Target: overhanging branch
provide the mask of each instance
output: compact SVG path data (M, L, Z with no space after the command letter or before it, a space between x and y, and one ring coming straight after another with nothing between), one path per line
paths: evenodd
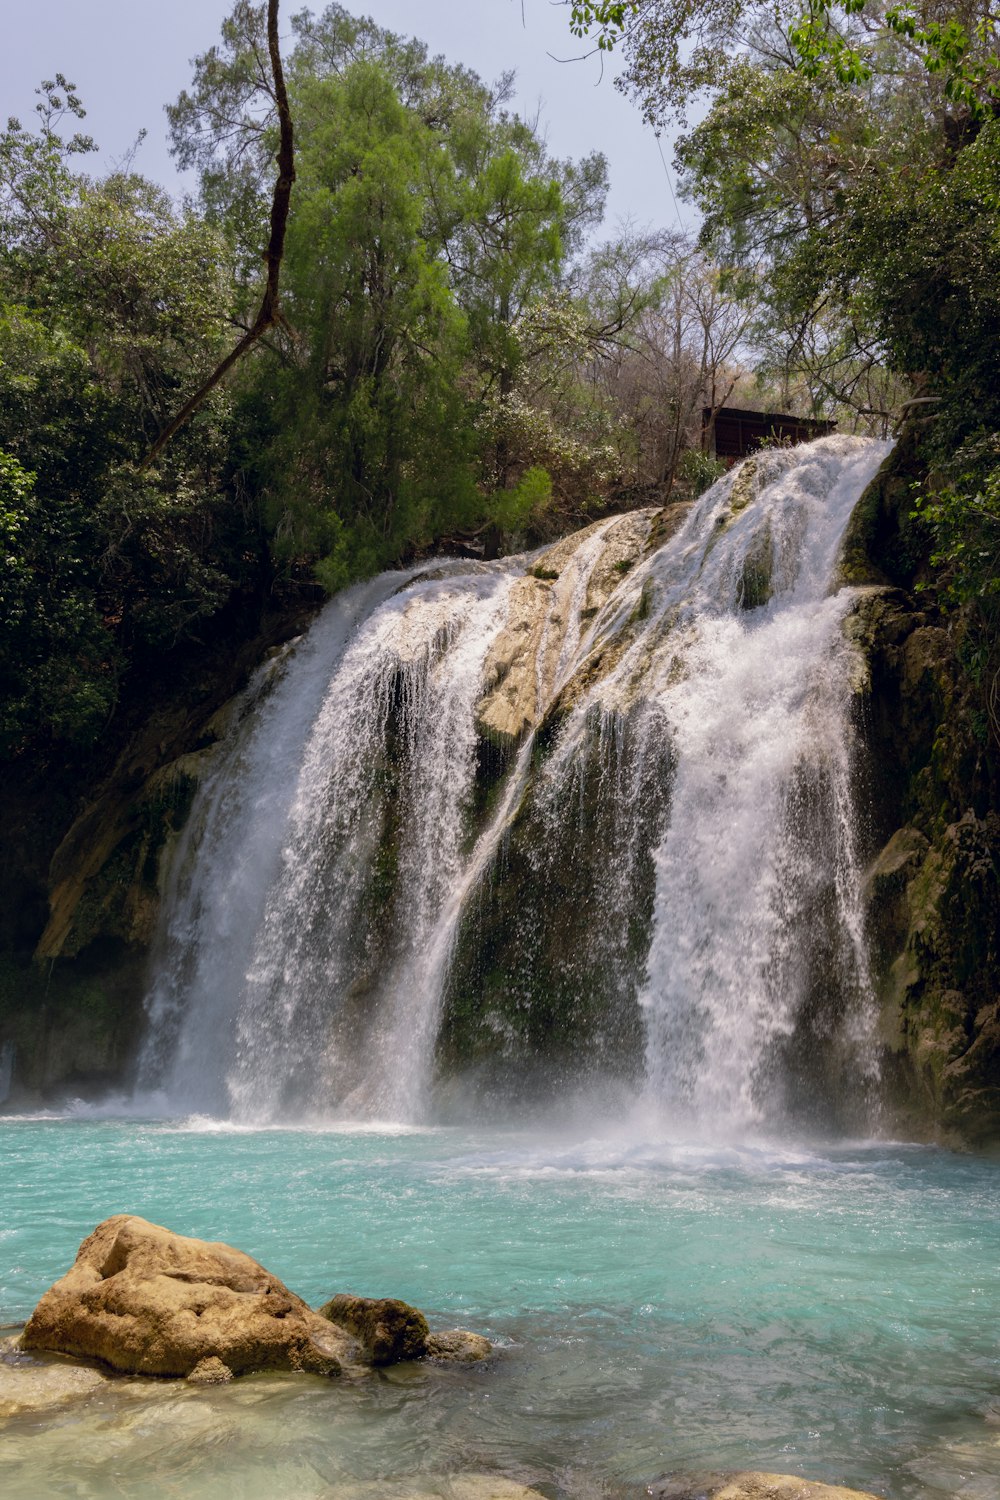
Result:
M293 124L289 107L279 46L278 25L279 0L268 0L267 19L267 39L280 133L277 157L278 175L272 199L269 241L265 252L266 282L262 301L255 320L242 338L180 410L158 437L142 463L143 469L153 463L178 431L186 424L228 372L263 335L280 320L279 281L292 189L295 178Z

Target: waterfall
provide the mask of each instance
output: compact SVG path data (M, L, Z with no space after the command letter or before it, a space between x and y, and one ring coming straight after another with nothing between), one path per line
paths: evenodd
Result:
M421 1119L432 1105L437 1069L485 1069L499 1079L613 1069L671 1113L740 1126L772 1117L787 1105L798 1065L816 1047L863 1079L874 1073L852 780L851 653L842 628L855 591L831 587L841 538L853 505L887 452L886 444L834 436L801 448L762 453L715 485L683 515L640 512L598 523L542 554L489 564L450 561L360 584L332 601L296 648L255 678L172 858L154 961L140 1087L161 1092L169 1107L258 1122L326 1116Z

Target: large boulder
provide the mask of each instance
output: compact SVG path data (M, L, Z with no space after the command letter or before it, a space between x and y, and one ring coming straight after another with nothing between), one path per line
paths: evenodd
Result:
M24 1350L49 1350L100 1362L124 1373L217 1379L258 1370L294 1370L332 1376L359 1359L358 1345L345 1330L320 1317L250 1256L226 1245L184 1237L137 1217L119 1214L102 1222L81 1246L72 1268L44 1294L20 1337Z
M879 1500L872 1494L804 1479L800 1477L755 1471L745 1471L736 1473L669 1478L648 1485L646 1493L654 1500Z
M398 1299L366 1298L349 1294L339 1294L319 1308L318 1315L341 1327L360 1343L369 1361L377 1367L422 1358L461 1363L470 1363L486 1358L492 1351L492 1344L483 1336L463 1330L454 1330L432 1333L424 1316L419 1310Z

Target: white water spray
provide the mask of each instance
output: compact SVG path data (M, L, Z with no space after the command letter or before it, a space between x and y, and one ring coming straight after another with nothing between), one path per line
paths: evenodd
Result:
M885 454L885 445L834 437L800 449L769 453L713 488L661 548L617 563L613 581L594 591L616 523L603 523L566 550L535 634L528 728L489 801L477 800L482 704L497 651L519 629L514 591L532 561L443 565L431 575L386 575L333 601L296 651L277 686L247 715L199 796L173 866L152 994L143 1084L162 1087L171 1106L260 1121L331 1115L419 1120L432 1102L435 1048L457 935L471 897L488 902L503 874L503 843L517 815L556 835L580 812L585 766L596 753L608 810L604 963L621 971L617 1005L639 1007L645 1030L645 1092L673 1112L738 1127L762 1117L782 1091L781 1059L817 992L817 965L837 973L825 1023L863 1072L868 982L860 910L849 725L850 655L841 630L853 591L829 592L840 538L853 505ZM654 880L645 956L632 974L619 933L632 923L642 861L652 859Z

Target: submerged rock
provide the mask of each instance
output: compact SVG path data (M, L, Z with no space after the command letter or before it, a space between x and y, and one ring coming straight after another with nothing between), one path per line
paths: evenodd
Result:
M465 1363L477 1362L489 1356L493 1351L493 1347L489 1340L478 1334L463 1330L451 1330L431 1334L427 1337L425 1352L427 1357L438 1360Z
M323 1319L249 1256L226 1245L187 1238L134 1216L118 1215L103 1222L82 1244L72 1268L44 1294L21 1335L21 1349L54 1351L97 1361L126 1373L217 1380L226 1378L223 1368L236 1375L258 1370L293 1370L333 1376L358 1359L358 1346L348 1333Z
M735 1473L669 1478L655 1482L647 1487L646 1494L656 1500L879 1500L870 1493L807 1480L800 1477L753 1471Z
M339 1294L319 1308L318 1315L341 1327L358 1340L372 1365L381 1366L428 1357L436 1360L467 1363L485 1359L492 1351L492 1345L485 1337L465 1330L451 1330L431 1334L426 1318L419 1310L398 1299L378 1299Z
M403 1481L391 1480L391 1493L394 1500L542 1500L541 1492L501 1476L472 1473L444 1476L422 1476ZM386 1500L387 1482L380 1480L334 1487L330 1492L330 1500Z
M94 1369L56 1362L30 1361L23 1356L8 1357L0 1344L0 1419L28 1412L49 1410L89 1395L107 1384L107 1377Z

